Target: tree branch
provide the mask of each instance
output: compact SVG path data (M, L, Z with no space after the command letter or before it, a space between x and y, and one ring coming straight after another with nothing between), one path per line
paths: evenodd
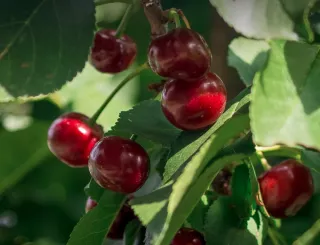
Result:
M164 13L162 9L160 0L141 0L141 4L144 10L144 12L151 26L151 36L153 40L155 38L166 33L166 23L168 22L168 18L164 15Z

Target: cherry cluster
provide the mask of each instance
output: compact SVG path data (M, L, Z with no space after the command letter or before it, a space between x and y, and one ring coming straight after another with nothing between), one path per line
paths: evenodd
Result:
M203 37L192 29L179 27L153 39L150 44L148 51L148 64L153 71L166 79L161 94L161 105L163 113L170 123L181 130L196 130L203 129L215 123L225 109L227 97L226 89L221 79L215 74L210 71L212 56L209 48ZM117 136L104 136L103 128L90 118L80 113L72 112L61 116L54 121L48 130L48 144L50 151L63 162L72 167L87 167L93 179L102 187L109 190L129 195L137 191L145 182L148 177L150 160L148 155L144 148L133 139L129 139ZM294 215L311 197L313 190L312 177L308 168L294 160L288 160L270 169L259 177L259 181L264 204L268 212L274 217L281 218ZM137 53L137 47L133 40L126 35L119 35L116 31L103 29L96 33L90 56L90 62L99 72L116 74L125 70L133 63ZM112 239L122 239L125 227L130 221L137 218L127 201L122 207L107 236ZM205 245L205 240L200 232L187 228L181 228L174 238L171 244L176 245L188 244L193 245ZM232 172L224 170L216 177L212 184L215 191L224 195L232 195L230 185L232 178ZM97 205L97 201L89 197L86 204L86 213Z
M226 89L223 82L216 74L209 72L211 64L212 56L211 52L206 42L202 36L193 30L185 28L177 28L151 41L148 51L148 56L149 64L152 70L159 75L168 78L164 86L162 93L162 109L167 119L175 126L183 130L196 130L201 129L213 124L220 116L224 111L226 103Z

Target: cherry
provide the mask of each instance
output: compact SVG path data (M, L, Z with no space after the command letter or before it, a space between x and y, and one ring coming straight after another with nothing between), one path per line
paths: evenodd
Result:
M153 40L149 46L148 55L149 64L153 71L161 76L165 77L185 80L188 79L197 79L207 73L211 65L211 59L212 57L211 52L206 42L203 37L193 30L182 28L177 28Z
M181 228L177 233L171 243L171 245L205 245L205 241L202 235L202 234L195 230L188 228Z
M230 185L232 174L230 170L226 169L222 169L217 175L214 179L212 183L212 187L215 192L221 195L231 195L231 185Z
M133 211L130 206L126 203L127 204L124 204L113 223L107 235L108 238L115 240L121 239L123 238L125 229L127 224L135 218L135 216Z
M135 218L134 212L133 211L127 202L122 206L122 207L118 214L116 218L113 222L111 227L107 235L108 238L116 240L118 239L122 239L124 234L125 228L128 223ZM87 199L85 211L88 212L97 206L97 202L92 199L90 197Z
M272 216L276 218L283 218L295 215L308 201L311 197L314 189L312 176L309 169L305 166L292 159L284 161L270 169L259 177L259 182L263 201L267 210L270 214Z
M136 56L137 52L137 47L134 41L127 35L123 35L119 38L115 37L117 31L113 30L104 29L97 32L95 36L90 58L91 64L99 71L105 73L117 73L126 70L133 62Z
M50 151L59 159L63 162L72 167L83 167L88 165L88 161L89 155L95 143L103 137L103 130L101 126L97 124L90 126L88 117L82 114L74 112L70 112L72 113L67 113L57 118L51 125L48 131L48 137L47 141Z
M89 170L92 176L99 185L105 188L116 192L127 193L132 193L138 190L143 185L147 178L149 173L149 158L147 153L140 145L133 141L116 136L108 136L99 141L95 146L92 151L89 158Z
M183 80L170 79L165 85L162 94L162 109L167 119L175 126L183 130L195 130L207 127L216 121L224 111L226 103L226 89L221 79L215 73L209 73L197 80L190 82L186 82Z

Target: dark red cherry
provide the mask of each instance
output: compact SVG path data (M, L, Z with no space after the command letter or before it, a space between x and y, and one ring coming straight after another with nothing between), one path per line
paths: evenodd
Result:
M149 46L148 55L149 64L153 71L161 76L165 77L185 80L188 79L197 79L207 73L211 65L211 59L212 57L211 52L206 42L203 37L193 30L182 28L177 28L153 40Z
M139 144L134 141L116 136L108 136L99 141L95 146L92 151L89 158L89 171L96 182L101 186L112 191L124 193L132 193L138 190L145 182L149 173L149 158L146 152Z
M116 240L121 239L123 238L125 229L127 224L135 218L134 212L128 204L124 204L117 216L110 229L107 235L108 238L111 239Z
M89 126L89 118L82 114L74 112L70 112L72 113L67 113L57 118L51 125L48 131L48 137L47 141L50 151L59 159L63 162L72 167L83 167L88 165L88 161L89 155L95 143L103 137L103 130L101 126L97 124L93 126Z
M126 70L133 62L136 56L137 52L137 47L134 41L130 37L126 35L122 35L120 39L115 36L116 32L115 30L110 30L104 29L98 31L95 35L93 46L91 50L91 54L90 59L92 65L99 71L105 73L117 73Z
M116 240L118 239L122 239L124 234L125 228L128 223L135 218L134 212L131 208L128 203L125 203L122 207L112 225L107 235L108 238ZM87 214L87 212L88 212L97 206L97 202L95 201L89 197L87 200L85 209Z
M205 241L202 234L195 230L188 228L181 228L177 233L171 243L171 245L205 245Z
M226 89L221 79L215 73L207 73L205 76L195 81L189 82L182 80L170 79L165 85L162 94L162 109L167 119L178 128L185 130L194 130L201 129L213 124L220 116L223 112L225 108L227 98L226 95Z
M86 202L85 209L85 211L86 213L93 209L93 208L97 206L97 202L92 199L89 197L88 198Z
M212 183L212 187L215 192L221 195L231 195L231 180L232 174L230 170L226 169L222 169L217 175L214 179Z
M259 182L263 201L267 210L270 214L272 216L276 218L283 218L295 215L308 201L312 196L314 188L312 176L309 169L295 160L289 159L273 167L259 177Z

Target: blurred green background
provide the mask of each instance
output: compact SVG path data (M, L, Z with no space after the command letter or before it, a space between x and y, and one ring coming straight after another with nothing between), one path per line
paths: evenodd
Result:
M0 103L0 245L19 245L26 244L49 245L65 244L74 226L84 212L85 196L83 189L88 182L90 177L87 169L72 169L61 163L48 151L46 142L47 130L51 122L63 112L74 110L91 116L111 91L114 86L124 77L127 71L115 76L99 74L88 63L85 70L59 91L47 98L25 104L5 103ZM193 29L199 32L207 39L211 46L214 58L212 68L223 79L227 86L229 99L235 96L243 87L235 71L227 66L226 61L228 44L237 34L224 23L207 0L162 0L164 10L173 7L182 9L189 20ZM147 90L148 83L157 82L161 79L148 70L123 89L101 116L99 122L107 130L116 122L119 112L128 109L136 103L155 95ZM146 54L149 41L150 27L142 11L140 9L132 18L127 28L127 33L137 42L139 55L135 64L131 68L146 61ZM290 236L290 240L295 238L309 227L320 215L320 197L316 196L302 212L296 217L294 222L290 219L285 222L284 232ZM98 9L97 14L98 26L116 28L126 6L122 4L117 3L103 6Z

